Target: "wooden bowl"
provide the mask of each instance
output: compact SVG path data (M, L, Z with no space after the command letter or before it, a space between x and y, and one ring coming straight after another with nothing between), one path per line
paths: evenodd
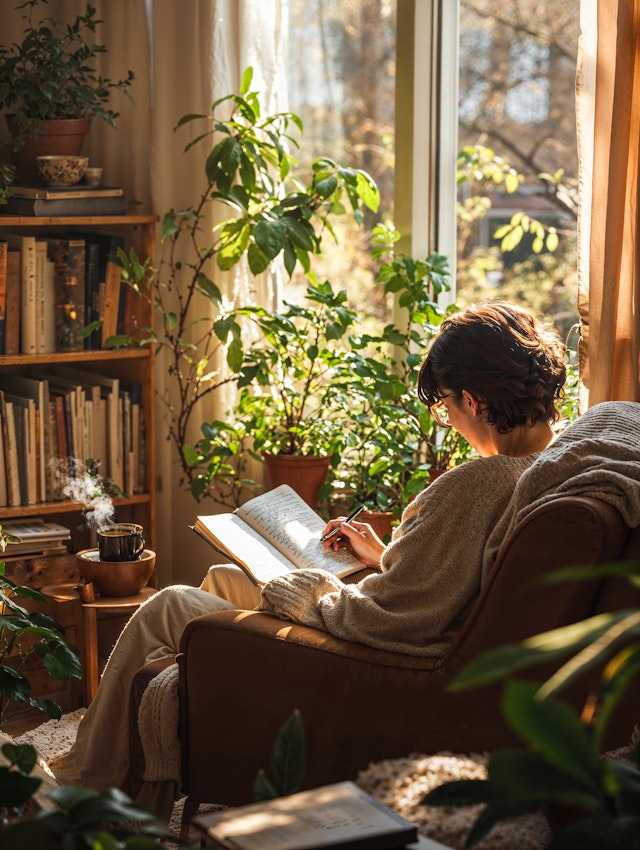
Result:
M88 582L93 582L95 588L102 597L121 597L134 596L140 592L152 575L155 565L156 553L146 548L140 558L134 561L114 561L106 562L100 561L98 549L87 549L77 553L78 568L83 579Z

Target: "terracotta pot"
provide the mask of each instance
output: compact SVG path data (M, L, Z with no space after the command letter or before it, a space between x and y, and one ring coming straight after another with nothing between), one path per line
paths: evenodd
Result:
M136 595L146 585L154 570L157 555L152 550L146 549L137 561L112 561L104 562L99 560L99 554L97 549L87 549L77 553L77 561L79 570L82 577L86 582L92 582L96 590L104 597L124 597Z
M331 458L306 455L264 455L264 459L270 487L274 488L283 484L288 484L315 510L317 509L320 490L325 482Z
M358 521L364 522L369 524L380 538L386 543L390 540L393 527L393 512L389 511L363 511L357 518Z
M39 184L40 180L36 167L36 156L63 154L76 156L81 154L84 141L90 129L92 119L59 119L41 120L39 126L39 135L34 138L25 138L16 154L16 160L17 178L20 182L28 184ZM16 134L14 118L9 114L6 119L9 130L14 138Z

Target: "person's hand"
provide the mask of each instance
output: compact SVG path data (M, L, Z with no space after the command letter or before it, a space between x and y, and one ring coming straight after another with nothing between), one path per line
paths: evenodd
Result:
M386 546L369 524L356 521L346 522L342 519L338 518L329 521L323 532L323 536L340 526L340 530L332 537L325 541L323 545L334 550L347 549L366 566L379 566L381 557Z

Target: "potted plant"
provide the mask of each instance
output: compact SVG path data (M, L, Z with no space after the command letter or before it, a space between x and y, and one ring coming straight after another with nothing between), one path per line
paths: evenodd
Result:
M103 45L93 43L87 36L95 32L101 21L95 18L96 10L88 3L84 14L76 16L70 24L64 24L46 16L35 21L35 9L47 0L31 0L15 8L27 8L23 18L26 23L21 43L0 44L0 109L6 110L6 117L18 158L18 176L22 181L35 180L35 156L42 154L79 154L93 116L114 126L118 113L109 106L110 93L115 90L130 96L128 90L135 76L130 69L122 80L114 80L101 76L95 68L95 59L108 49Z
M203 424L203 436L189 457L203 471L195 480L191 490L197 497L205 492L225 470L220 469L221 458L228 464L231 454L223 450L231 438L238 453L246 451L266 465L270 487L288 482L315 508L319 500L329 467L337 464L351 423L352 377L346 340L358 317L346 304L346 290L336 292L329 281L308 285L304 303L300 305L285 303L281 311L270 311L258 306L243 308L237 312L251 321L258 329L259 337L246 351L238 377L239 397L230 420ZM227 469L232 477L235 470Z
M133 252L116 257L124 278L140 296L151 301L162 325L160 333L149 328L141 344L153 344L166 352L174 395L165 397L169 437L180 457L183 479L197 499L207 496L221 503L236 506L246 483L244 454L240 450L258 437L258 450L271 451L265 430L255 433L274 412L277 392L267 398L266 386L272 375L268 357L278 359L286 347L296 364L296 381L304 382L303 369L310 368L308 379L317 387L314 369L328 370L323 350L313 350L313 333L323 342L343 333L348 319L343 297L314 284L315 307L298 309L288 304L279 312L230 303L214 280L218 272L227 271L243 261L254 276L266 271L280 257L288 276L299 265L309 274L311 257L322 250L322 238L333 235L332 218L350 211L361 220L363 205L375 211L380 198L377 187L366 173L345 167L323 156L313 161L307 183L292 174L296 163L291 151L297 144L290 129L302 130L300 119L291 112L262 116L257 92L251 92L252 68L244 72L239 95L227 95L213 104L211 115L186 115L177 126L204 122L206 130L187 145L186 151L217 134L205 161L205 180L201 196L188 209L167 211L162 221L162 256L156 269L140 263ZM194 448L189 436L201 402L223 386L240 380L241 390L251 383L256 392L242 391L234 423L202 422L203 442ZM288 452L309 453L310 439L301 433L312 425L307 412L312 394L305 392L304 415L294 427L292 414L290 437L297 432ZM234 215L212 229L204 221L211 204L228 208ZM130 337L112 337L106 344L113 346L140 344ZM332 443L321 427L314 424L315 437ZM294 340L310 343L311 348L293 350ZM257 398L264 400L266 414L259 416ZM264 346L252 342L256 328ZM279 347L272 355L266 352L271 343ZM219 114L227 107L231 111L225 118Z
M388 520L399 517L406 504L438 474L471 456L471 447L458 433L440 426L417 396L418 372L429 343L447 312L438 305L437 296L449 289L447 258L434 252L422 261L396 253L394 247L401 236L392 224L377 225L373 232L374 256L383 260L376 280L386 294L395 297L402 311L402 319L387 325L379 335L354 335L351 340L351 368L355 398L350 406L353 423L341 461L333 480L333 499L364 503L370 512L384 512L391 515Z
M533 637L520 644L493 649L467 665L453 685L458 691L505 679L506 683L502 709L511 726L526 742L528 749L499 751L490 755L487 780L460 780L444 784L432 790L422 801L428 806L461 806L484 804L465 842L471 847L487 835L498 821L531 812L544 812L554 833L550 848L565 850L576 847L600 850L637 846L640 829L639 803L640 771L637 742L630 748L629 762L606 756L602 751L603 741L613 710L638 672L639 649L637 639L640 612L636 607L596 615L586 620ZM617 575L628 580L633 589L638 589L640 562L628 561L586 568L570 567L546 577L549 582L590 580L595 581ZM587 670L602 670L600 680L588 698L580 715L557 695ZM513 676L532 665L563 659L562 666L542 684L512 680Z

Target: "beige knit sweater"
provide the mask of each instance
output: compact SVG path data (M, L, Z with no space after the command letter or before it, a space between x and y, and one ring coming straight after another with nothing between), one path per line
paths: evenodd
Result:
M426 488L405 510L402 519L382 557L382 573L367 577L357 584L346 585L323 570L297 570L268 582L263 589L259 609L272 612L284 618L323 630L341 638L383 649L412 655L438 657L443 656L479 594L484 547L488 535L504 512L519 477L538 456L532 455L525 458L499 456L477 459L450 470Z

